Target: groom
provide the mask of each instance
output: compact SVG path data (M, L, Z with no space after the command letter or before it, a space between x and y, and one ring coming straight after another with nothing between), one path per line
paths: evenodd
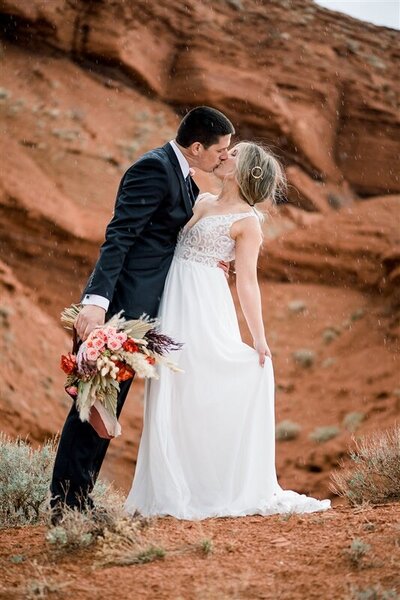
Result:
M77 334L84 341L94 328L103 325L106 319L123 309L125 318L139 318L144 312L151 317L156 317L165 281L172 259L179 229L186 224L193 214L192 208L199 190L189 174L191 166L211 173L226 158L231 136L235 131L231 122L220 111L201 105L186 114L179 126L175 140L145 154L127 170L122 179L117 194L114 214L106 230L105 241L101 248L99 258L84 290L82 303L83 307L75 324ZM74 404L65 422L58 447L51 485L52 523L56 524L61 520L63 504L82 510L94 507L89 495L95 483L108 447L109 440L101 438L88 422L81 422ZM132 380L120 383L117 411L119 417Z

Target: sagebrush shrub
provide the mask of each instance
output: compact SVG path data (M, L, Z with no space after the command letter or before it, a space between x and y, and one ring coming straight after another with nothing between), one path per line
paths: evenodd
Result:
M315 362L316 355L314 351L307 349L300 349L293 352L292 355L295 362L299 365L304 368L308 368L312 366Z
M352 565L359 568L363 566L363 561L365 557L369 552L371 548L369 544L365 543L364 541L359 538L354 538L351 543L350 548L345 551Z
M339 427L333 426L326 426L322 427L317 427L314 431L310 433L309 438L314 441L321 443L328 441L339 435L340 431Z
M356 441L354 450L350 453L352 464L338 472L333 473L331 489L339 495L345 497L353 504L357 505L367 502L374 504L389 502L400 501L400 425L390 430L377 433L369 437Z
M49 491L57 443L56 439L50 440L38 448L33 448L26 440L10 438L4 434L0 434L0 527L9 527L21 525L35 524L45 519L49 514ZM109 485L99 480L96 484L92 495L95 503L101 506L113 506L117 504L116 494Z
M283 441L287 441L295 439L298 437L301 431L301 426L296 423L289 420L283 420L276 425L275 436L276 440Z
M0 527L6 527L36 523L40 520L46 510L46 504L54 460L55 450L55 441L51 440L38 449L34 449L25 441L21 439L13 440L0 433Z
M354 411L356 412L351 412L345 415L345 416L342 423L343 427L352 432L356 431L365 418L365 414L360 412Z

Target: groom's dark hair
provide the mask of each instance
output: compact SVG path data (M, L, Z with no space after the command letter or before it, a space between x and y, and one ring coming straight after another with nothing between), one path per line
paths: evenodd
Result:
M219 137L235 133L234 127L230 120L221 112L213 108L205 106L200 106L189 111L182 120L177 130L176 142L181 146L186 148L196 142L200 142L206 149L219 141Z

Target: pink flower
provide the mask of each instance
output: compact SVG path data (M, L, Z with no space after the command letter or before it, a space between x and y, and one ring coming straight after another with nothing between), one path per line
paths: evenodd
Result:
M94 337L92 341L93 347L99 351L103 349L105 345L105 341L103 340L99 337Z
M103 329L98 329L100 330L94 330L95 336L97 338L103 341L103 343L106 343L107 339L107 336Z
M111 338L115 337L117 333L117 329L114 327L106 327L103 331L107 342L110 338Z
M120 349L122 345L122 341L116 336L114 337L109 337L107 342L107 346L110 350L115 351L119 350Z
M86 349L86 359L89 361L96 361L100 354L98 349L91 347L90 347Z
M118 332L116 335L116 337L121 343L122 345L127 339L127 334L124 332Z
M89 335L86 341L87 346L89 347L93 347L100 348L105 345L106 341L107 341L107 337L103 330L101 329L94 329Z

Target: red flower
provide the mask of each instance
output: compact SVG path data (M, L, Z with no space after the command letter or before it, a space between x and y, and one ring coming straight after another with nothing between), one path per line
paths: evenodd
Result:
M62 355L61 358L60 365L62 370L68 375L69 375L75 372L76 368L76 356L71 354L72 353L68 353L68 355Z
M146 360L149 364L154 365L156 361L154 357L148 356L147 358L146 356Z
M138 346L135 343L131 338L128 338L122 345L122 346L125 351L135 353L133 352L138 352L139 350Z
M119 370L116 378L118 382L125 381L131 379L134 375L135 373L133 369L121 361L116 361L115 363Z

